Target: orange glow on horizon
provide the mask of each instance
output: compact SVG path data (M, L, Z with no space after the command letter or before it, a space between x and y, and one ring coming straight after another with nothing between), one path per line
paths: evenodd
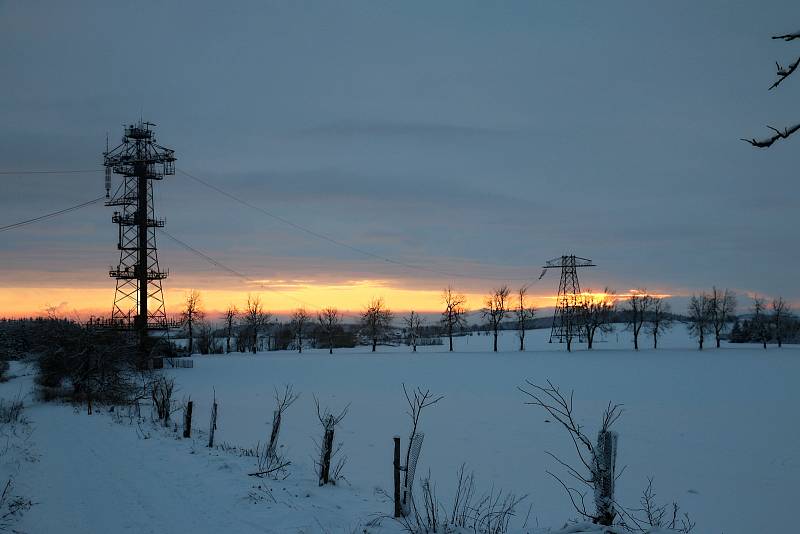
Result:
M201 295L201 303L205 311L213 318L232 304L243 309L248 295L259 295L266 309L276 314L284 315L301 306L313 312L329 305L345 312L360 312L372 298L382 297L389 308L398 313L414 310L423 313L439 313L442 306L442 290L397 287L386 280L358 280L335 283L317 283L307 280L260 280L249 288L206 289L202 287L169 287L164 289L168 315L176 315L180 312L184 299L191 289L197 289ZM0 317L21 317L42 315L52 306L60 316L83 320L92 315L105 316L110 312L114 289L113 286L104 288L94 287L0 287ZM527 305L544 308L556 306L557 294L529 294ZM481 310L487 297L487 293L465 292L467 310ZM580 294L586 298L623 300L636 293L632 290L621 294L586 292ZM659 297L669 297L669 294L650 294ZM509 300L513 308L514 298L513 292Z

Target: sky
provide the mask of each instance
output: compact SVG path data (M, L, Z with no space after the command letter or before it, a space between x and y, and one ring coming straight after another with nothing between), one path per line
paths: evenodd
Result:
M160 236L159 260L171 273L165 284L168 312L176 312L189 289L199 289L213 311L259 293L270 310L332 306L356 311L376 296L396 310L438 310L440 290L449 284L480 308L482 295L506 281L514 288L527 283L536 305L547 307L558 287L557 272L538 280L544 261L572 252L598 264L580 272L583 288L627 290L639 288L682 297L717 286L738 291L744 312L748 295L779 296L800 304L800 286L796 282L800 190L794 177L800 138L782 141L766 151L752 148L739 138L768 135L765 125L786 126L798 122L798 77L769 92L777 61L785 64L800 56L800 44L769 39L771 35L798 29L798 2L303 2L16 2L0 0L0 171L101 169L106 136L116 145L125 125L143 118L155 123L159 142L175 150L178 168L285 220L394 263L321 239L237 202L178 172L156 185L156 208L171 234L249 278L235 277ZM100 204L0 234L0 315L41 312L47 305L80 314L110 310L114 288L107 269L119 261L111 209ZM104 195L102 171L82 173L0 175L0 226Z

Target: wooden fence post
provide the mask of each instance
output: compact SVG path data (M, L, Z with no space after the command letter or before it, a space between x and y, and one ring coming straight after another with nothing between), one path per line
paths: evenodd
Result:
M184 415L184 425L183 438L191 438L191 428L192 418L193 402L188 400L186 409Z
M400 498L401 468L400 463L400 456L401 452L400 443L400 436L394 436L394 458L393 462L394 474L394 517L398 518L402 516L402 508Z
M212 407L211 418L210 423L209 438L208 447L213 449L214 443L214 439L215 431L217 427L217 416L218 406L216 401L215 392L214 394L214 401Z
M335 419L333 415L329 415L325 421L320 464L320 476L319 485L322 486L329 483L329 474L333 447L334 435Z
M607 526L612 525L617 515L614 498L616 477L615 470L617 453L618 433L611 431L599 431L598 435L596 452L597 458L596 462L598 471L595 475L595 501L599 524Z

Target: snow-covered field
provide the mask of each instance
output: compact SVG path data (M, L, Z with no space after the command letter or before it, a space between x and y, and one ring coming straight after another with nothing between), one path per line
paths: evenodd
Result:
M378 489L392 491L392 436L408 436L409 424L401 383L428 388L446 398L423 414L422 429L426 434L418 474L430 472L440 498L448 502L460 463L475 471L479 489L500 488L529 496L520 508L519 527L531 509L525 533L560 526L575 515L565 494L545 470L562 472L545 450L571 460L573 451L569 437L538 408L525 405L525 397L516 389L526 378L541 384L548 379L568 390L573 388L579 421L593 434L608 400L624 404L624 414L617 427L620 434L618 466L627 466L617 486L618 501L635 508L648 476L653 476L659 500L677 500L696 522L698 533L784 532L791 522L800 478L798 411L800 404L800 348L729 346L697 352L682 327L675 327L658 350L631 351L628 333L612 334L593 351L564 352L562 345L546 343L548 331L529 331L527 352L515 352L517 340L511 331L502 336L500 354L490 353L490 336L459 337L455 354L442 347L423 347L414 355L405 347L382 347L373 355L365 348L338 351L331 357L324 351L286 352L194 357L195 368L166 371L178 380L177 398L192 396L199 437L185 441L169 431L117 421L106 413L91 416L67 406L38 404L29 399L26 412L33 432L27 442L28 456L17 462L16 489L37 503L16 527L26 532L162 532L362 532L365 521L392 511L392 504ZM291 464L287 481L263 481L245 475L255 467L254 459L203 447L213 390L220 406L217 442L249 448L269 437L274 388L290 382L303 396L286 413L280 439ZM349 461L343 470L347 481L335 487L317 488L313 465L314 443L320 432L312 395L333 410L351 406L337 436ZM0 385L0 396L9 397L31 388L31 378L22 376ZM397 532L398 526L387 520L368 532ZM272 499L257 487L259 483L272 489Z

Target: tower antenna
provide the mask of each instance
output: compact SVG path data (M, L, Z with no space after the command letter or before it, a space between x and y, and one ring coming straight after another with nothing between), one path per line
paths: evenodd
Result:
M569 344L572 338L577 333L580 338L581 317L578 312L580 289L577 272L577 268L592 267L596 266L592 260L571 255L565 255L547 261L543 267L541 279L548 269L561 269L561 275L558 293L549 342L551 343L555 337L560 343L566 340Z
M163 227L166 220L156 218L153 199L153 184L167 175L175 175L174 150L158 145L150 124L141 120L137 124L126 126L121 144L103 153L106 172L106 188L110 191L111 173L121 175L123 182L114 195L104 204L120 209L113 213L112 220L118 227L118 249L120 253L118 266L110 268L109 275L116 280L116 288L110 324L117 328L134 330L138 335L140 354L145 365L148 332L152 330L166 330L171 326L167 319L161 281L168 277L168 271L159 269L156 242L156 228Z

